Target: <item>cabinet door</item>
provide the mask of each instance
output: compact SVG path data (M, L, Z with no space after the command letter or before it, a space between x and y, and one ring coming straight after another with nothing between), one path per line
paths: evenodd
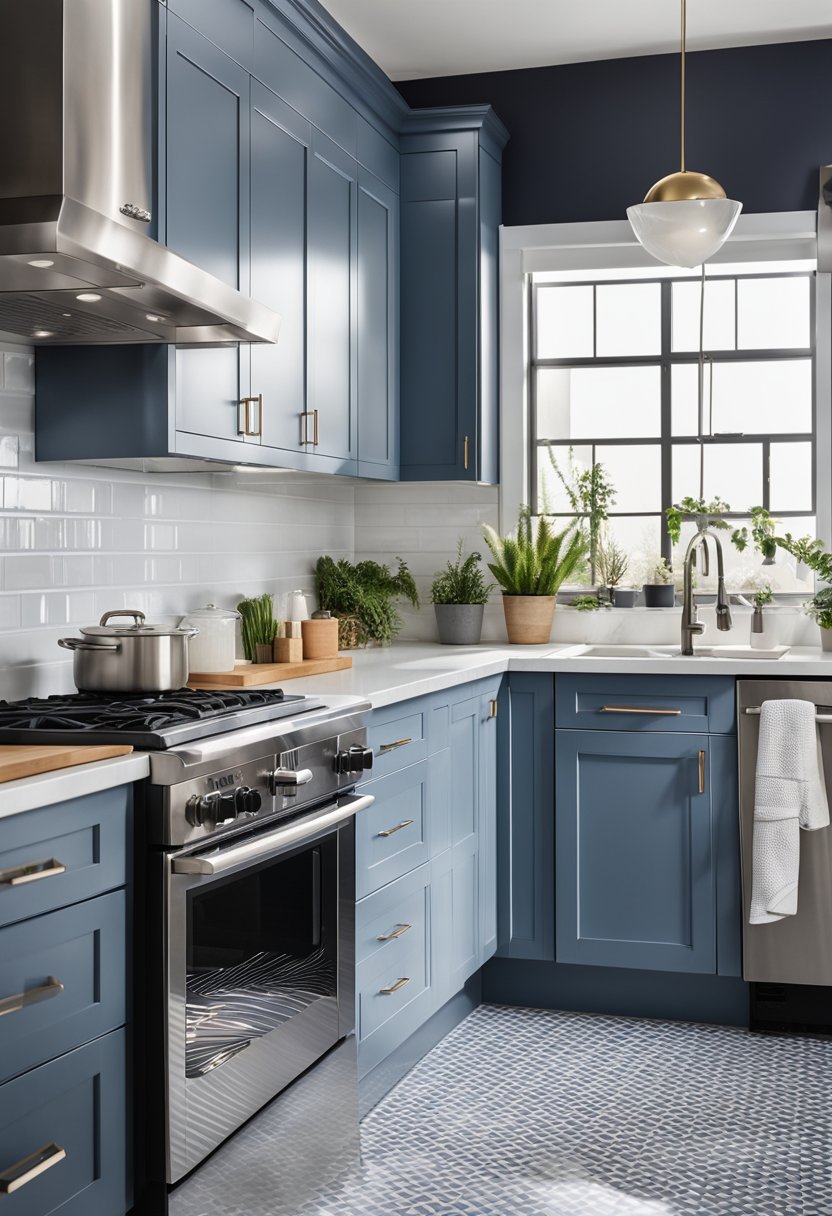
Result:
M714 973L716 968L709 736L570 731L557 731L556 754L556 883L557 961L638 969Z
M265 87L253 81L251 121L251 295L281 315L281 330L277 345L255 345L250 348L252 396L262 395L262 445L282 452L275 462L304 468L306 461L304 415L307 408L306 327L307 273L306 224L311 125Z
M450 991L457 991L469 976L477 970L480 956L478 831L479 827L479 770L481 698L478 696L452 705L450 725L450 762L451 774L449 876L450 922L448 928Z
M306 434L309 451L320 457L331 458L325 463L330 470L345 473L355 472L357 429L353 406L356 398L355 317L356 311L356 221L357 163L323 135L314 131L309 168L308 239L308 372L310 417Z
M357 202L357 329L358 443L359 475L394 480L398 475L398 248L399 200L394 191L363 168L359 170Z
M165 147L166 243L198 266L246 293L249 288L249 75L234 61L170 12L167 22ZM246 394L249 380L248 348L232 346L207 349L177 349L175 373L176 430L242 444L259 441L259 435L245 436L238 401ZM249 429L256 430L253 418Z
M240 253L248 249L249 184L249 75L233 60L171 13L167 21L166 92L166 243L195 264L238 289L248 291L248 259Z
M499 771L500 815L498 824L499 890L499 928L500 954L506 957L554 961L554 840L555 776L554 683L552 675L512 673L500 701L499 737L500 759Z
M480 699L478 777L478 896L479 918L479 960L480 966L496 952L497 944L497 764L498 740L497 726L499 705L496 688Z

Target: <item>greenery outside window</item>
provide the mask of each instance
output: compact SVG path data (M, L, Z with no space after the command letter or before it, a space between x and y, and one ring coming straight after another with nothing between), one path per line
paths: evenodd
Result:
M751 507L764 506L794 535L817 534L816 448L817 438L814 263L779 262L707 267L704 318L704 420L701 450L698 429L698 394L701 284L697 272L649 270L535 273L531 276L529 376L531 501L534 513L565 517L572 512L557 468L568 477L571 462L578 471L600 461L617 492L607 526L610 537L631 555L630 581L664 557L679 564L666 532L664 512L685 497L699 498L701 472L705 500L720 498L732 506L727 518L733 528L747 524ZM735 589L759 585L761 556L749 548L743 555L727 547L728 580ZM810 574L778 555L780 589L798 591L812 586ZM695 525L684 526L679 547L686 545Z

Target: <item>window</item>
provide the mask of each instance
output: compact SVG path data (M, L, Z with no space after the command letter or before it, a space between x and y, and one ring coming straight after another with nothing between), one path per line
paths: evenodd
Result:
M815 277L813 264L805 261L708 267L705 285L702 445L698 405L701 283L697 272L656 269L601 272L538 272L531 275L529 388L530 496L534 513L568 516L572 512L562 479L570 479L570 461L579 469L600 461L615 487L616 498L608 531L631 555L631 565L654 564L660 555L674 559L665 527L664 510L686 496L699 497L701 477L706 500L718 497L731 504L731 527L746 523L750 508L762 504L791 532L815 534L817 509L816 456ZM728 576L736 587L759 582L760 555L750 549L743 555L727 547ZM686 545L692 525L681 536Z

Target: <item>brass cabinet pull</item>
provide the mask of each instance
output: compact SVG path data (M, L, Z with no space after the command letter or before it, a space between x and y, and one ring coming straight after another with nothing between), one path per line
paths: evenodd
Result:
M51 975L45 984L5 998L0 999L0 1017L19 1011L28 1006L55 997L64 991L64 984Z
M380 755L410 744L414 741L412 738L403 738L392 742L380 745L379 750Z
M250 437L260 437L262 434L262 421L263 397L260 393L259 395L246 397L240 399L239 404L244 406L244 421L242 429L238 421L238 434ZM257 404L257 429L252 429L251 418L251 408L252 404Z
M305 446L319 446L319 411L316 409L311 411L304 411L300 413L301 425L301 444ZM313 428L313 435L311 440L309 436L309 421L311 417Z
M410 982L410 977L401 977L393 984L387 987L381 988L379 991L379 995L389 995L394 994Z
M605 705L600 707L599 712L604 713L635 714L655 715L664 716L680 716L682 712L679 708L653 708L626 706L619 706Z
M464 435L463 454L463 460L464 468L467 472L469 465L469 435Z
M66 1158L66 1151L55 1143L49 1143L40 1149L10 1166L0 1174L0 1194L11 1194L23 1187L40 1175Z
M498 715L498 703L496 699L490 699L489 704L490 708L488 717L491 719L496 719Z
M379 935L377 939L380 943L398 939L413 927L411 924L402 923L397 925L395 929L386 934Z
M66 872L66 866L53 858L48 860L30 863L0 871L0 885L17 886L57 876Z
M706 756L705 750L700 748L698 756L699 795L704 795L705 791Z
M406 819L390 829L385 829L378 832L378 837L386 838L413 824L414 820L412 819Z

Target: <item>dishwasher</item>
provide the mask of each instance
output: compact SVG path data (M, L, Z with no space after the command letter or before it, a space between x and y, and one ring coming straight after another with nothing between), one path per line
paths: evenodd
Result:
M761 704L769 699L796 699L814 702L828 790L832 779L832 681L753 680L738 681L738 718L743 915L743 978L752 984L752 1021L815 1025L832 1023L832 827L801 834L797 915L767 924L748 924L752 879L752 853L755 780Z

